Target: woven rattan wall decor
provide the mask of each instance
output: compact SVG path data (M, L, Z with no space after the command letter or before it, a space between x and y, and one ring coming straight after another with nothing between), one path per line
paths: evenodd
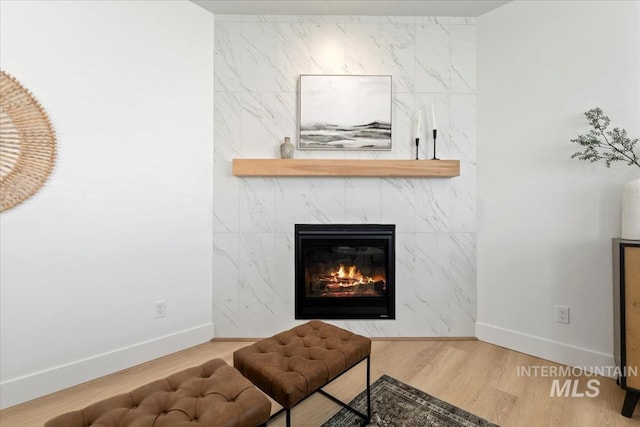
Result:
M56 143L55 134L46 112L28 90L23 87L15 78L0 70L0 213L19 204L37 192L43 185L53 169L56 153Z

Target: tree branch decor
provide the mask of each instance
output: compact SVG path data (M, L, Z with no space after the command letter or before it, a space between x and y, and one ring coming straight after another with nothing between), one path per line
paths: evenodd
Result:
M640 157L634 152L638 138L631 140L627 135L626 130L615 127L611 130L607 130L611 121L603 112L600 108L595 108L585 112L585 116L592 128L587 135L580 135L576 138L570 140L584 148L584 151L575 153L570 157L593 162L603 160L607 168L610 167L612 162L619 161L624 161L630 166L635 166L640 168Z

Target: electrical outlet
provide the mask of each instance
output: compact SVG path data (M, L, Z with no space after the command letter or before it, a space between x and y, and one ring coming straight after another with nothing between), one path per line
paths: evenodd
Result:
M166 302L165 300L155 301L155 318L165 317L166 313Z
M555 305L555 318L556 322L562 323L569 324L569 316L570 310L568 306Z

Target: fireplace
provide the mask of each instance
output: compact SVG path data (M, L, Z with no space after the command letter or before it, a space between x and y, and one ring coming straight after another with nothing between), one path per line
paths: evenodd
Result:
M295 319L395 319L395 225L354 224L348 225L295 224Z

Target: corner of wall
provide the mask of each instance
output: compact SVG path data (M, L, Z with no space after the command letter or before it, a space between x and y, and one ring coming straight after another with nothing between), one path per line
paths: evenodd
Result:
M554 362L587 370L591 368L614 366L614 359L612 354L606 354L537 336L530 335L517 331L499 327L480 322L476 322L476 337L480 340L503 347Z
M209 323L186 330L181 331L131 346L52 368L0 383L0 410L11 406L109 374L142 363L209 341L213 336L213 324Z

